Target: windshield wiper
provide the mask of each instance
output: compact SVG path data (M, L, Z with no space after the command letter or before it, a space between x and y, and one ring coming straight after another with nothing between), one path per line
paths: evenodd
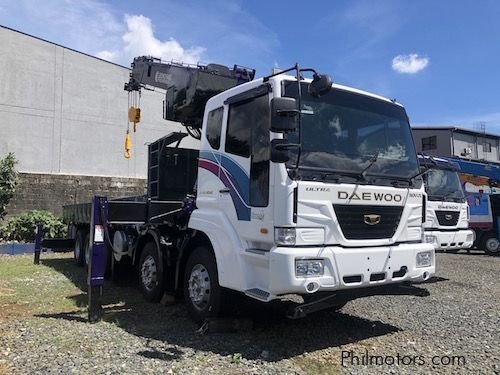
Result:
M363 179L364 181L367 172L373 165L377 160L380 153L377 151L370 159L368 165L359 173L358 178L359 179Z

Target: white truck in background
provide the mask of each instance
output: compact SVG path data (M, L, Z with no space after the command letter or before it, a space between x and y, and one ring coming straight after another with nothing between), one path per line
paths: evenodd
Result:
M189 134L201 140L199 151L178 148L180 140L188 134L172 134L150 145L147 196L121 201L110 201L108 225L112 246L110 258L113 265L129 258L136 267L141 288L146 299L159 300L163 294L183 293L188 312L198 322L221 314L227 288L236 291L266 303L287 294L301 294L313 311L325 303L325 295L343 295L337 307L352 296L364 296L390 284L425 281L435 273L434 246L424 242L423 218L426 196L405 108L394 101L366 92L332 83L328 76L320 75L311 69L294 68L259 79L236 66L233 70L217 65L191 67L167 63L146 56L134 59L127 91L136 92L144 88L166 89L165 118L183 123ZM65 206L65 218L73 227L76 239L75 260L84 264L91 206ZM313 80L300 78L307 72L313 72ZM294 317L304 316L306 309L295 311ZM178 144L170 148L173 139Z
M458 172L460 168L458 164L441 158L424 155L418 155L419 160L419 164L428 170L424 175L425 189L427 193L427 201L425 227L425 242L433 244L435 250L454 252L472 247L475 239L475 234L473 230L469 229L469 220L470 218L469 209L459 177Z

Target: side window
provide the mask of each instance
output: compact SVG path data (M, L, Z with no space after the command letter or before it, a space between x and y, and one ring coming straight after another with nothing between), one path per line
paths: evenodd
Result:
M230 105L229 112L226 136L225 151L229 153L244 157L250 157L251 128L250 124L253 119L253 106L252 104L253 100L241 102Z
M223 107L221 107L216 109L209 112L208 114L206 134L207 139L209 143L213 149L218 150L220 147L221 132L223 115Z
M270 156L270 109L268 96L266 95L254 99L254 120L252 124L252 156L250 172L250 205L257 207L266 207L269 202L269 178Z
M270 136L269 132L270 126L270 113L269 100L267 94L259 97L230 105L225 147L225 151L229 153L244 157L251 157L250 166L250 180L249 189L250 205L257 207L264 207L268 205L269 197L269 180Z

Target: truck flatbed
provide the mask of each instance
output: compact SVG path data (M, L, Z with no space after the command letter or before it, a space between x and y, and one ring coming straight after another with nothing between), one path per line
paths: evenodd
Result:
M159 201L147 199L144 195L137 197L129 197L110 200L108 204L108 215L110 224L144 224L148 223L159 224L166 224L171 223L175 214L180 212L183 205L183 200ZM79 204L67 205L63 207L63 219L65 223L78 224L88 224L91 222L92 208L92 203L81 203Z

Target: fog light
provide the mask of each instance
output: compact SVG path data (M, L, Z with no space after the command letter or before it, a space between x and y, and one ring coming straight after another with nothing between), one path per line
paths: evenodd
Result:
M294 228L281 227L279 228L275 228L275 243L279 245L295 245L296 243L296 229Z
M299 277L315 276L319 276L323 275L324 271L324 260L295 260L296 270L296 276Z
M432 235L425 235L425 242L428 243L434 244L436 241L436 236Z
M427 267L431 266L432 262L432 252L430 251L425 251L427 252L423 252L417 253L416 258L416 267L418 268Z

